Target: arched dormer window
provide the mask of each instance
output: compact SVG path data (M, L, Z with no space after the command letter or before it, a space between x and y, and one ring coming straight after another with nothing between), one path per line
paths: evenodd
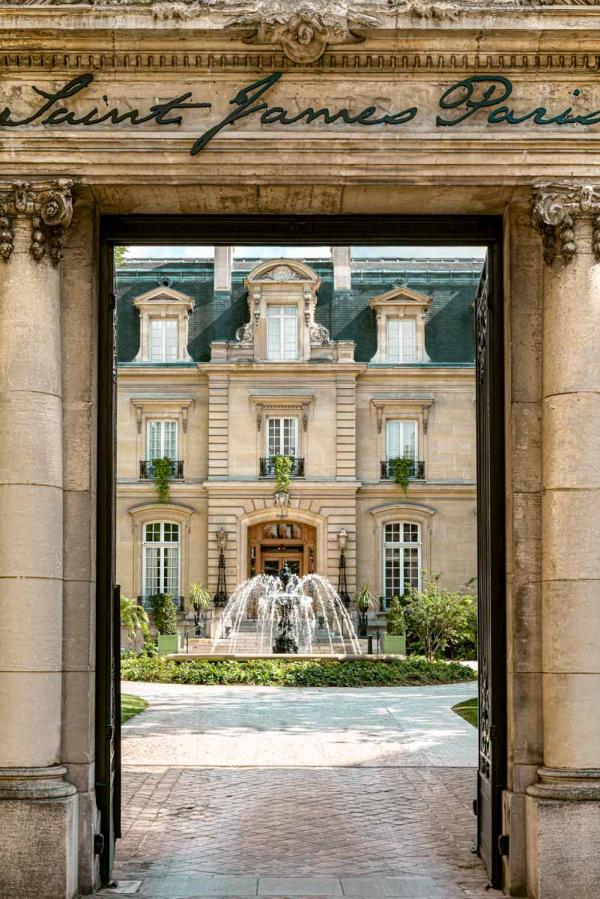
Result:
M192 360L187 348L188 340L188 323L189 315L194 307L194 299L167 286L162 285L134 299L134 305L140 314L140 349L134 361L155 364L173 363Z

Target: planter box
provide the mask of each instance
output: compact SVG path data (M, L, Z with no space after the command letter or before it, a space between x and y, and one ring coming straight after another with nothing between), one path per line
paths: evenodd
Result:
M172 635L158 635L158 654L162 655L174 653L178 653L180 649L180 641L179 634L174 634Z
M383 636L382 647L383 653L388 654L406 655L406 635L390 635L386 633Z

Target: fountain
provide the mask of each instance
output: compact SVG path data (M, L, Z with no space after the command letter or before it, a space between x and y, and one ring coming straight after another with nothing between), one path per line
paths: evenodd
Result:
M333 586L324 578L316 574L309 574L301 577L291 572L287 566L277 575L258 575L241 584L231 595L223 613L221 633L228 633L229 652L234 653L241 627L248 620L250 608L256 608L256 628L259 635L259 653L292 654L313 654L318 619L325 628L330 652L334 654L334 643L342 643L344 653L361 654L361 649L349 614ZM213 641L212 652L224 640L220 635Z

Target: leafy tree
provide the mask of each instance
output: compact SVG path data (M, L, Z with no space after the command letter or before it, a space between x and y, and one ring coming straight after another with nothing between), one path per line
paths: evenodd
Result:
M127 248L124 246L116 246L114 249L114 262L117 267L123 264L126 258Z
M387 615L387 631L388 635L400 636L405 634L406 627L404 610L400 596L393 596L389 601Z
M417 638L427 659L431 661L445 651L450 644L458 640L467 627L474 597L460 591L445 591L440 584L440 574L424 572L423 590L410 589L405 610L407 624L411 634Z
M172 635L177 633L177 617L176 608L172 597L168 594L162 594L158 593L148 597L148 603L153 614L154 622L159 634L164 635Z
M149 619L146 610L134 600L122 594L120 600L120 615L121 623L127 627L128 631L128 639L131 643L135 640L137 630L140 629L145 639L148 634Z

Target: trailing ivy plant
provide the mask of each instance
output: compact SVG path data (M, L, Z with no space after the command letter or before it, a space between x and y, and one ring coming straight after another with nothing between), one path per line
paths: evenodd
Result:
M172 475L173 464L171 459L167 457L153 459L152 463L158 496L159 503L167 503L170 497L169 482Z
M294 462L294 458L290 456L277 454L271 457L274 467L274 471L277 492L289 493L289 484Z
M408 491L409 479L413 471L414 461L413 459L406 457L398 457L390 460L390 464L392 473L395 483L401 486L405 495Z

